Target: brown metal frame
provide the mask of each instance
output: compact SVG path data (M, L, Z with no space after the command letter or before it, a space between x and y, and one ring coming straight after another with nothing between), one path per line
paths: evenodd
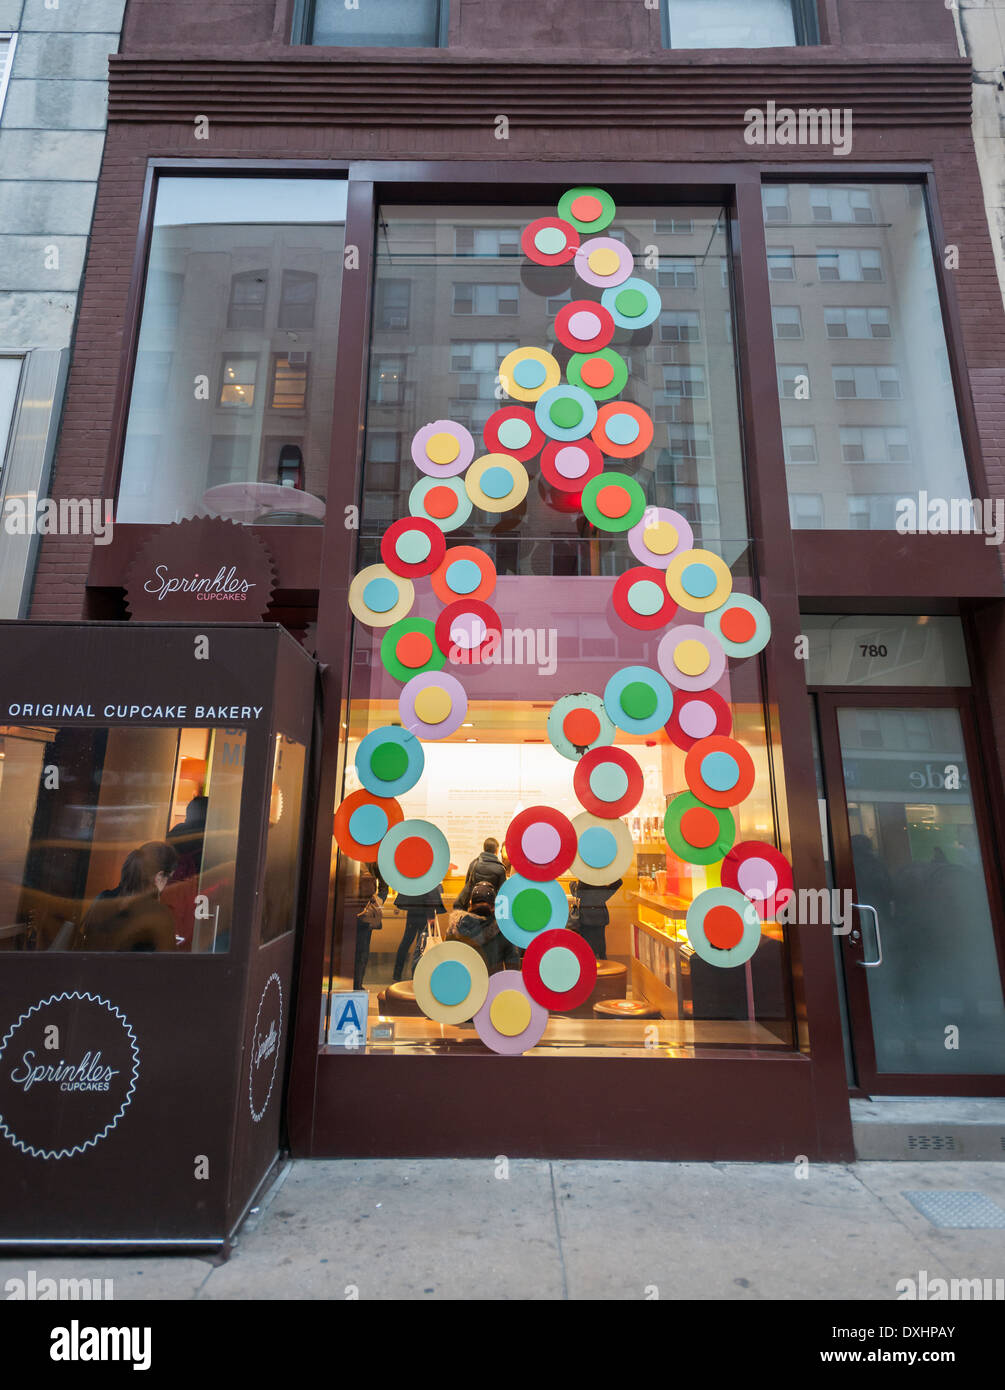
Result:
M353 559L340 527L325 527L317 650L326 672L321 787L290 1096L290 1138L295 1154L458 1153L546 1153L705 1157L780 1157L801 1150L835 1158L851 1156L851 1138L833 958L828 939L795 926L789 933L799 1050L781 1057L753 1052L700 1055L656 1073L612 1058L539 1059L530 1075L540 1083L529 1088L521 1058L345 1056L319 1053L322 969L333 916L330 817L341 785L349 653L346 597ZM526 200L528 189L560 189L587 179L612 187L620 200L721 201L729 211L735 288L736 338L753 546L763 593L774 616L776 638L764 660L771 739L782 756L792 855L799 882L823 882L824 873L817 824L809 719L802 668L788 656L799 629L798 593L788 519L762 222L759 169L748 165L507 165L505 186L497 164L365 162L351 165L346 242L361 247L361 270L344 272L329 505L332 518L360 500L374 221L378 200L389 195L414 202ZM595 1108L600 1096L611 1120L622 1114L629 1131L601 1132ZM763 1120L738 1134L731 1118L754 1104ZM698 1104L701 1125L682 1128L678 1116ZM644 1110L648 1121L642 1134L636 1118Z
M1003 909L1003 887L994 847L993 821L976 732L978 718L973 690L966 687L937 688L925 687L823 687L814 689L819 717L822 766L830 818L835 888L854 890L855 884L837 719L838 708L956 708L959 712L969 773L974 811L988 895L993 935L1004 992L1005 986L1005 913ZM876 1069L874 1043L866 977L860 964L864 956L864 935L856 944L848 934L841 942L853 1050L858 1081L866 1093L881 1095L1005 1096L1005 1074L954 1074L879 1073Z

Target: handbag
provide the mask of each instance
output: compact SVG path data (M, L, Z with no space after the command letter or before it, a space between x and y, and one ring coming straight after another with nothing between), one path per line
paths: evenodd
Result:
M381 929L383 924L382 910L378 900L373 896L357 916L357 921L363 926L375 930Z

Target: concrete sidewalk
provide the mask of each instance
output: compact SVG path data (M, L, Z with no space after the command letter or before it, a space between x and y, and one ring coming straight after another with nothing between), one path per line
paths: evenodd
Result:
M1000 1278L1005 1277L1005 1229L937 1228L902 1194L906 1191L980 1192L1005 1211L1005 1162L869 1162L809 1166L804 1179L789 1165L511 1160L296 1161L287 1165L246 1224L227 1264L186 1256L145 1256L2 1259L0 1286L34 1268L38 1276L112 1278L117 1299L536 1299L895 1299L898 1279Z

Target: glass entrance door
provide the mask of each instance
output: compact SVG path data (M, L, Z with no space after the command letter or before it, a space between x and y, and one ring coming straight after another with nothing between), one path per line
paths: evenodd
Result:
M840 927L857 1076L864 1089L881 1094L1000 1094L1005 1066L1005 1022L1000 945L996 940L994 882L984 871L989 859L979 755L973 741L968 697L952 691L845 693L818 697L837 887L856 905Z

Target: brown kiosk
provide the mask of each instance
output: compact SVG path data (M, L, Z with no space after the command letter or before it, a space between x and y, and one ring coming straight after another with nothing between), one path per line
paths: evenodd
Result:
M278 1157L284 1088L315 697L315 664L281 626L257 624L11 623L0 623L0 1181L4 1195L0 1247L225 1247Z

